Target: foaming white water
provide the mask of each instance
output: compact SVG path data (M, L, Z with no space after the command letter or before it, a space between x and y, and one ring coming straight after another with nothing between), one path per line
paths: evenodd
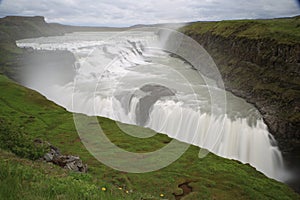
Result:
M144 33L140 32L117 36L111 41L108 36L116 33L79 33L56 37L42 38L18 41L17 46L22 47L30 47L41 50L70 50L76 57L76 75L73 82L63 85L37 85L35 81L28 80L25 84L29 87L37 90L51 100L73 112L82 113L93 116L104 116L124 123L142 125L158 132L164 133L171 137L206 149L222 157L239 160L244 163L249 163L267 176L280 180L284 180L282 156L256 109L240 99L227 92L227 110L223 110L221 99L215 104L210 99L210 94L204 80L188 64L161 51L145 48L152 42L156 42L156 35L151 33ZM221 110L219 116L210 110L214 106ZM142 86L148 86L151 90L141 89ZM218 94L218 89L211 88Z
M147 126L159 132L168 133L169 136L191 144L205 148L214 153L220 156L227 158L239 160L243 163L249 163L253 166L255 166L257 170L261 171L266 175L275 179L282 180L280 172L282 172L283 161L280 152L276 146L272 146L270 140L268 131L266 126L261 119L257 120L256 126L250 126L245 118L244 119L240 118L233 121L227 115L223 116L226 120L223 128L221 117L216 117L206 113L197 112L191 109L183 108L179 105L176 105L172 102L157 102L151 114L151 120ZM208 126L212 120L213 122L210 127ZM181 112L181 116L177 115Z

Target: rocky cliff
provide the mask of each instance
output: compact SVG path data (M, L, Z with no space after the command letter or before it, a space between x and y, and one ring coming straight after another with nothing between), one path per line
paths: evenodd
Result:
M279 143L280 148L285 151L291 151L298 148L300 143L300 16L292 18L265 20L246 20L214 22L199 22L191 24L180 30L197 41L208 51L215 61L222 76L226 89L255 105L261 113L270 131L275 137Z

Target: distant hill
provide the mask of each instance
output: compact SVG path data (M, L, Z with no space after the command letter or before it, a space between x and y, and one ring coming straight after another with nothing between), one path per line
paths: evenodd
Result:
M0 19L0 72L6 75L15 80L19 81L18 74L24 63L23 61L26 60L26 52L16 46L15 41L20 39L31 38L46 36L51 36L62 35L66 33L85 31L118 31L127 30L124 28L96 27L70 26L53 23L47 23L42 16L29 17L17 16L8 16ZM68 52L61 52L53 56L59 57L63 57L63 56L71 58L73 56Z
M53 23L46 23L44 17L40 16L30 17L8 16L0 19L0 42L14 41L19 39L37 37L44 36L63 35L61 34L79 31L117 31L124 30L124 28L97 27L70 26Z

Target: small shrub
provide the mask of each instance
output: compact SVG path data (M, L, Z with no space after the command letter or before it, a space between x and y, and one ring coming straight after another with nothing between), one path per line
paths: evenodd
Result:
M0 148L11 151L12 152L21 157L26 158L33 160L35 160L42 157L44 154L46 150L44 147L35 145L32 138L25 134L19 126L19 125L13 123L3 118L0 118Z

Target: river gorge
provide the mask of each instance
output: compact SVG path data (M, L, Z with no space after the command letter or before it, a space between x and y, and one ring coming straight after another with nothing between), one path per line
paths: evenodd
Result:
M289 175L285 170L284 162L276 141L269 131L259 112L255 107L244 100L218 87L218 82L208 77L190 63L171 53L164 51L165 41L160 41L160 34L154 31L142 31L113 32L80 32L57 36L28 39L17 41L17 46L23 48L30 48L42 52L67 50L73 54L75 61L73 65L67 66L53 66L50 61L46 63L38 57L32 58L22 78L24 85L39 92L51 100L72 112L81 113L91 116L101 116L125 123L147 127L181 141L198 146L225 158L238 160L244 163L248 163L269 177L282 181L286 181ZM209 55L202 60L204 64L210 59ZM136 137L151 137L149 136L137 135Z

